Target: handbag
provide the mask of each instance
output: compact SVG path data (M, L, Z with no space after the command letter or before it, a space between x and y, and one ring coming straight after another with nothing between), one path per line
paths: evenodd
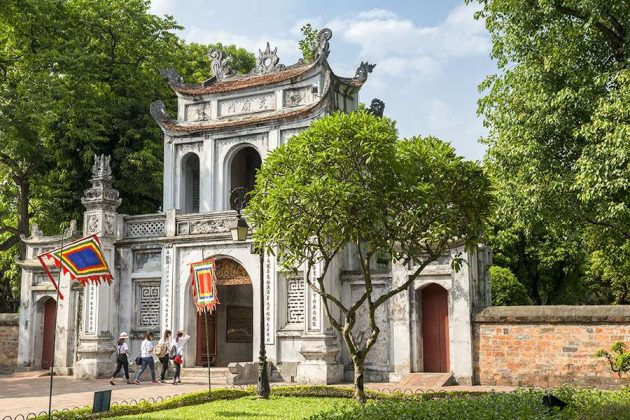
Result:
M173 360L173 363L179 365L181 365L183 362L183 360L181 356L180 355L176 355Z
M135 364L137 365L141 365L142 364L142 360L140 356L138 356L135 360Z

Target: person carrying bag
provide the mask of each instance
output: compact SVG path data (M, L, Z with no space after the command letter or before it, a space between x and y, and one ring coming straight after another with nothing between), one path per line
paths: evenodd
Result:
M159 340L158 344L154 348L154 355L160 360L161 366L160 383L164 382L169 363L170 356L171 350L173 346L172 339L172 335L171 331L167 329L164 333L163 337Z
M173 380L173 385L181 384L181 367L183 363L183 348L186 342L190 339L190 335L185 335L183 331L178 331L173 347L174 351L172 355L173 362L175 366L175 372Z

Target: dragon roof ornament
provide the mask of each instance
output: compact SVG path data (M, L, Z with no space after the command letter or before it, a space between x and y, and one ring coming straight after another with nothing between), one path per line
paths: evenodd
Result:
M235 71L229 68L229 64L233 58L229 55L224 58L223 53L220 49L214 49L209 52L208 56L211 62L211 68L213 76L218 80L221 80L234 74L235 74Z

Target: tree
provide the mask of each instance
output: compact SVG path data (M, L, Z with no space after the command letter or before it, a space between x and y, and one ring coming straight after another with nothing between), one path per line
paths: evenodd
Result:
M162 145L161 131L148 112L150 103L156 99L172 96L172 92L159 73L162 68L175 67L189 80L201 81L211 76L207 55L210 46L183 43L172 31L182 28L170 17L159 17L149 13L149 2L144 0L115 0L104 2L85 0L6 0L0 10L0 191L4 201L0 207L0 252L11 253L0 258L2 290L15 289L8 284L19 284L19 272L12 264L15 253L23 257L24 248L19 239L21 234L28 236L31 223L35 222L47 233L56 233L60 222L81 218L83 211L80 198L87 187L94 154L111 154L115 188L119 189L123 202L120 212L134 214L158 211L162 201ZM237 70L248 71L254 64L254 55L236 47L218 45L233 56ZM12 302L9 306L13 307L17 296L11 294Z
M302 34L302 39L298 43L299 48L302 53L304 60L308 63L312 62L316 58L317 50L319 45L318 34L319 31L315 28L309 23L306 23L300 30Z
M484 19L493 41L492 57L498 61L499 73L488 77L480 87L485 95L479 102L479 113L484 117L490 133L484 140L488 147L485 163L496 186L498 200L495 233L507 231L518 234L523 240L526 259L512 253L508 258L523 263L525 276L510 266L522 282L528 286L532 299L537 303L577 303L606 297L606 289L612 288L614 302L630 303L628 281L630 274L628 188L630 145L628 141L628 66L630 58L630 3L626 0L607 2L584 0L478 0L482 7L477 17ZM497 250L510 255L509 247Z
M489 276L491 288L492 304L494 306L531 305L531 301L527 295L527 291L524 286L509 269L493 265L489 269Z
M355 371L355 398L361 402L365 401L363 375L365 358L379 336L380 330L375 320L376 310L391 298L409 287L426 266L448 251L453 239L459 238L469 245L476 245L483 230L490 200L489 183L478 164L460 159L450 145L433 137L398 140L394 122L386 118L379 118L362 110L349 114L336 113L313 122L309 128L269 154L257 175L255 188L247 209L247 216L256 228L254 238L259 247L275 254L285 268L305 267L308 286L321 296L327 319L342 338L351 355ZM344 247L353 247L356 251L365 288L360 298L354 302L345 303L326 287L325 279L335 258ZM370 262L377 255L384 255L416 268L403 284L393 286L382 294L377 294L373 286ZM370 328L366 342L359 342L354 326L360 306L367 307ZM318 264L322 265L316 276L312 276L311 269Z

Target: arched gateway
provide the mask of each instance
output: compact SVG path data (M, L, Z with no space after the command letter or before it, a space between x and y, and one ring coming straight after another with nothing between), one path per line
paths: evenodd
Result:
M217 292L220 302L214 313L208 316L209 355L206 354L206 332L204 314L197 314L195 343L196 347L195 366L207 366L208 360L211 366L224 367L233 362L246 362L251 360L253 349L253 303L252 282L244 267L234 260L229 258L216 258Z
M240 186L248 192L254 186L255 173L265 158L315 121L333 112L357 111L360 90L373 66L363 61L353 77L341 77L328 64L330 29L319 32L313 60L283 66L275 48L260 49L256 67L247 75L230 71L229 62L218 49L210 54L213 72L207 80L188 85L172 69L163 72L177 100L177 112L170 114L161 100L151 104L150 112L163 133L163 203L157 214L119 215L120 197L114 186L108 157L96 157L92 172L91 185L81 200L85 208L81 232L71 229L63 236L45 236L36 228L24 241L27 251L22 266L18 367L28 369L48 366L49 355L43 353L42 344L53 335L42 302L52 311L54 303L41 300L55 293L36 256L82 236L98 234L105 257L114 274L113 284L83 287L64 278L59 284L65 300L59 304L56 327L55 368L58 374L73 374L78 377L108 377L115 367L113 343L120 332L128 332L132 357L138 357L143 336L150 330L158 336L166 329L183 330L192 337L183 350L186 369L209 364L219 369L233 362L245 362L229 369L256 373L259 346L263 339L268 360L282 380L315 383L333 383L353 378L352 363L341 339L327 320L321 300L306 284L304 276L321 274L322 264L285 270L272 254L264 257L263 263L253 251L251 233L241 242L234 240L229 230L237 218L229 203L230 191ZM426 352L426 369L450 370L461 384L472 382L471 312L488 302L487 278L488 252L482 247L468 253L460 243L453 243L452 251L467 261L459 272L452 271L448 255L426 268L413 286L417 289L436 282L449 290L449 324L438 324L438 334L429 339L431 327L420 319L445 319L444 291L428 287L419 294L406 291L379 308L377 320L382 331L366 363L366 381L397 381L412 371L423 372L421 352ZM218 296L220 303L209 321L210 352L205 351L205 325L193 306L190 288L190 264L209 258L218 259ZM365 288L350 246L330 265L325 284L348 308ZM375 262L375 291L382 292L406 281L415 267L395 261L385 265ZM429 347L423 348L423 330L427 342L443 343L432 366ZM238 383L256 383L256 375L249 375ZM261 332L261 316L265 326Z

